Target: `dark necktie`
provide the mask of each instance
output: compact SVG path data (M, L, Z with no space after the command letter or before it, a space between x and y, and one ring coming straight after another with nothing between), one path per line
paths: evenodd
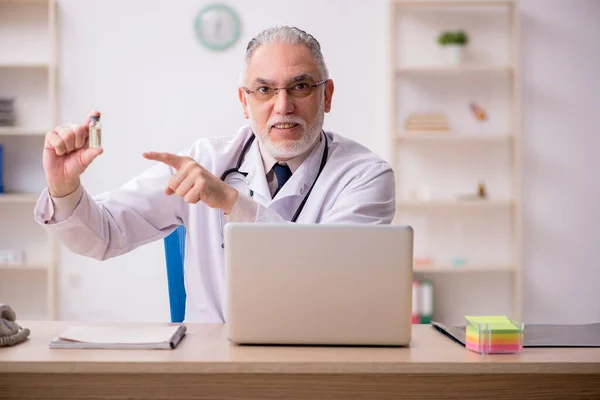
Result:
M273 196L274 197L288 180L292 175L292 173L290 169L287 165L281 165L277 163L273 166L273 169L276 175L278 184L277 188Z

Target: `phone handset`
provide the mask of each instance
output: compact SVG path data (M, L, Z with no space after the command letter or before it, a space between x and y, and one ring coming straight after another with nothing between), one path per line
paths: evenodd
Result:
M19 343L25 340L30 335L30 330L26 328L25 329L18 325L16 321L16 314L12 308L8 305L0 303L0 347L7 346L11 346Z

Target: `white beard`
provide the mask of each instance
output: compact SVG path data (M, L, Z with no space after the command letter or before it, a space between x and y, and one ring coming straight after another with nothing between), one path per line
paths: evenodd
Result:
M321 102L319 109L315 118L309 126L305 120L297 116L281 116L272 118L268 121L264 130L262 131L258 129L256 122L253 117L249 103L248 104L248 112L250 121L253 131L265 149L275 158L282 161L289 160L302 154L313 146L320 134L324 123L324 103ZM301 137L294 141L289 140L278 142L272 141L269 133L270 129L273 125L279 123L291 123L300 125L303 131Z

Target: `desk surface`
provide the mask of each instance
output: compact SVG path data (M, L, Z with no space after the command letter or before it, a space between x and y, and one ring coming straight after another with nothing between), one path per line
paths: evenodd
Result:
M600 348L527 348L520 355L480 355L464 348L427 325L414 325L411 346L403 348L337 347L271 346L241 346L232 344L226 339L224 324L186 324L188 328L187 334L175 350L78 350L50 349L48 344L51 339L70 326L81 324L76 322L62 322L20 321L21 326L31 329L29 340L16 346L0 348L0 373L156 373L311 373L351 373L408 373L412 374L467 373L508 374L537 373L583 374L600 373Z

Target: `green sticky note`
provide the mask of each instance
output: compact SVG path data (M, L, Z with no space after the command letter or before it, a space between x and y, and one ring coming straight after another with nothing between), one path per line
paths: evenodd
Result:
M492 332L518 332L519 328L515 324L511 322L509 318L505 316L465 316L465 318L471 325L476 326L479 324L489 324L489 327Z

